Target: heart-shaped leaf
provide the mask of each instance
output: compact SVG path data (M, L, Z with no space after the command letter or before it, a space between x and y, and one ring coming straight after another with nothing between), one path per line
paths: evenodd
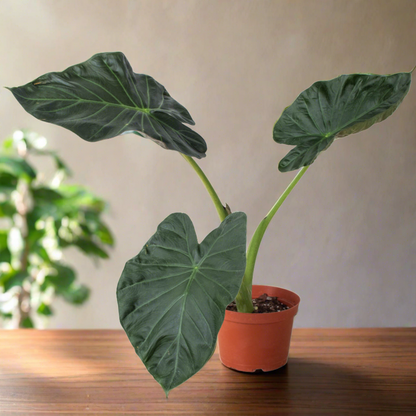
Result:
M212 355L215 349L217 335L223 321L226 307L235 297L239 289L245 271L246 225L246 214L238 212L230 215L199 244L191 221L187 215L179 213L173 213L160 224L157 231L146 244L139 254L127 262L117 287L117 297L121 323L137 353L149 371L164 389L166 393L186 380L201 369Z
M400 104L409 90L411 81L411 73L399 73L391 75L359 74L344 75L328 81L318 81L299 95L292 105L286 108L274 126L273 137L276 142L296 146L279 162L279 170L283 172L294 170L312 164L320 152L327 149L335 139L359 132L370 127L375 123L383 121L393 113Z
M41 120L62 126L72 131L85 140L93 142L117 136L124 133L134 133L151 139L165 148L178 151L189 156L200 158L205 156L206 144L203 138L182 123L195 124L187 110L170 96L166 89L150 76L134 73L128 61L122 52L96 54L86 62L72 66L61 72L48 73L23 86L10 88L15 97L28 113Z

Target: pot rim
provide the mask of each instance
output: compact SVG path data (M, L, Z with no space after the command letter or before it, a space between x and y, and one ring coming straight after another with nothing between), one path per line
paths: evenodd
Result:
M259 314L253 314L231 311L225 310L225 321L234 322L244 324L268 324L294 318L298 311L298 307L301 299L297 294L287 289L274 286L262 285L253 285L252 288L260 291L266 292L270 290L272 296L276 296L286 303L290 305L289 309L278 312L265 313Z

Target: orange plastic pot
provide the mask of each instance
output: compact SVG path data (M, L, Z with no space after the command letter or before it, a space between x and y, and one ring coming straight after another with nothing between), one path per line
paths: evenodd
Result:
M219 358L225 366L235 370L246 372L265 371L273 371L287 364L294 317L298 311L298 306L301 298L296 294L288 290L276 287L259 285L253 285L251 297L256 298L266 293L270 296L277 296L279 300L291 307L280 312L253 314L226 311L224 321L218 336Z

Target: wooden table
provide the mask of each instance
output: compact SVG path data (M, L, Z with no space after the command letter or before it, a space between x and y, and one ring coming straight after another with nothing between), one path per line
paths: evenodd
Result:
M171 392L168 401L159 386L146 371L123 332L115 330L61 331L40 331L32 330L0 331L0 416L79 415L267 415L416 415L416 327L391 329L294 329L289 365L272 373L250 375L229 370L221 365L216 354L198 374Z

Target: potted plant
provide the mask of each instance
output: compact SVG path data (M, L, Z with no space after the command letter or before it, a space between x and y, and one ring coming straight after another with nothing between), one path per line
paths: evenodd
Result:
M59 297L74 305L80 305L88 300L90 292L88 286L78 283L75 269L65 262L63 255L67 247L76 247L84 254L96 260L109 258L106 247L113 247L114 240L111 232L101 217L108 204L83 186L67 183L66 179L73 174L62 158L54 151L46 148L47 140L33 132L19 130L14 132L13 136L4 140L0 156L0 326L27 328L35 327L54 314L52 304L55 298ZM45 173L37 170L33 160L37 158L51 158L55 169L50 181Z
M192 222L186 214L176 212L165 218L137 256L127 262L117 287L120 321L139 357L167 394L202 368L214 352L218 333L226 317L220 336L220 356L226 365L248 371L257 369L270 370L286 363L293 318L299 303L299 297L291 292L273 288L252 286L254 267L261 240L271 220L283 202L317 156L337 139L363 130L391 115L410 89L411 72L388 75L360 74L344 75L332 80L317 82L298 96L292 105L285 109L273 128L273 139L279 143L295 146L279 163L279 170L285 172L300 169L296 176L256 229L246 252L246 215L241 212L232 213L228 206L223 205L211 184L194 159L204 157L207 149L204 139L184 124L194 124L189 112L169 95L166 89L149 75L135 74L125 56L120 52L97 54L84 63L72 66L62 72L48 73L25 85L10 89L25 110L38 119L65 127L85 140L93 142L129 133L149 138L166 149L178 151L198 174L210 194L222 223L199 244ZM246 367L227 362L229 356L237 355L249 359L247 352L253 349L252 339L262 340L262 329L269 331L268 324L287 331L283 338L287 344L280 358L266 363L249 362ZM252 294L268 301L277 296L286 304L283 311L265 314L253 313ZM239 326L257 328L244 339L244 333ZM237 312L226 311L227 306L235 300ZM272 354L278 341L265 354ZM222 345L231 338L233 346Z

